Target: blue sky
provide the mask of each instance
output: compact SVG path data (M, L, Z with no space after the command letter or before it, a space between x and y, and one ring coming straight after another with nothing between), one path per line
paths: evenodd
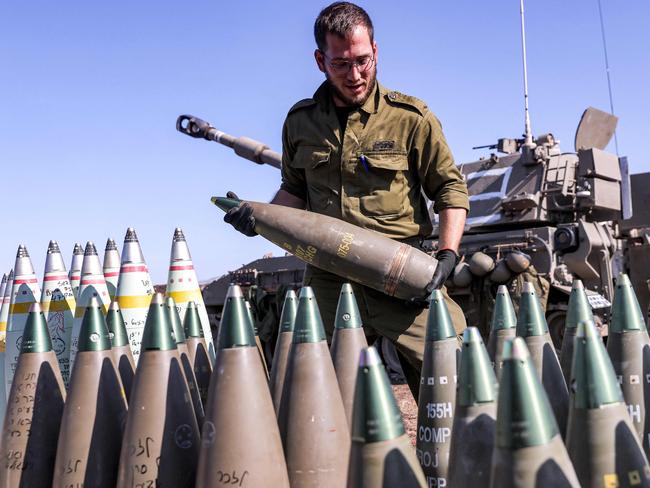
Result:
M260 237L250 239L233 232L209 198L232 190L249 199L270 200L279 183L279 171L244 161L217 144L191 139L174 131L176 115L189 112L210 121L221 130L262 140L279 152L282 121L293 102L311 95L323 78L313 62L312 22L325 3L309 1L239 2L48 2L2 2L0 9L0 194L3 209L0 232L0 271L12 267L18 243L27 245L40 279L48 240L58 239L68 265L74 241L94 240L102 252L107 236L121 244L128 225L136 228L155 283L166 281L171 238L176 225L184 228L200 279L218 276L270 251L282 252ZM518 0L483 2L479 1L360 1L373 18L379 50L378 76L383 85L424 99L440 119L457 162L467 162L486 154L470 147L496 142L499 137L519 137L523 126ZM527 26L531 118L533 133L553 132L565 151L572 151L575 128L583 109L590 105L607 110L609 106L596 0L527 2ZM650 3L640 0L621 2L602 0L605 18L621 154L628 155L633 173L650 171L647 143L650 135L650 58L646 49L650 44Z

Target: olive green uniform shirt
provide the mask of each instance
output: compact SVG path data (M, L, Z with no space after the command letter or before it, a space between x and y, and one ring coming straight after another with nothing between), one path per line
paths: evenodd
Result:
M300 101L290 109L283 128L282 177L281 189L306 201L308 210L344 220L361 227L371 229L389 238L402 239L418 236L427 236L433 231L424 195L434 202L434 211L452 207L469 209L467 187L454 161L443 135L440 123L423 102L413 97L387 90L378 83L367 101L360 107L350 112L343 137L328 84L324 82L311 98Z

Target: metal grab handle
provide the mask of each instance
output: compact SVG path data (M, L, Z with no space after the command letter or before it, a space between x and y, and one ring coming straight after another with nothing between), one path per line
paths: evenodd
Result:
M180 132L195 138L204 138L208 140L213 140L209 135L210 129L215 129L209 123L197 117L190 115L181 115L177 118L176 125L176 129Z

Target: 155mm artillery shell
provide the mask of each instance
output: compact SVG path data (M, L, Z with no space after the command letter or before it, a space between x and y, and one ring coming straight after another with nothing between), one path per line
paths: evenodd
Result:
M568 308L565 323L564 333L560 355L560 363L567 386L570 384L573 353L573 344L578 324L583 321L593 321L593 315L581 280L575 279L573 282L572 289L568 304Z
M56 356L52 349L46 321L39 304L36 302L31 305L22 335L21 347L13 383L10 391L0 447L0 486L7 487L51 488L56 454L56 448L65 398L65 388L60 372Z
M500 376L501 360L503 345L506 341L516 336L516 330L517 318L515 314L513 305L508 292L506 286L500 285L497 291L492 317L490 334L488 340L487 347L487 351L493 364L494 369L497 379Z
M416 454L426 477L428 486L445 486L447 482L450 444L455 404L457 375L457 363L460 353L459 346L454 327L442 294L439 290L434 290L431 296L427 325L426 338L419 396L416 447Z
M11 391L11 385L21 348L23 330L27 321L30 309L33 304L40 302L41 293L29 254L25 246L20 245L17 252L14 270L14 279L11 293L6 336L5 377L7 394Z
M560 431L564 438L568 414L569 399L567 386L549 332L544 313L535 292L533 285L529 282L524 282L519 304L519 311L516 332L518 336L524 338L533 364L540 380L546 392Z
M71 337L70 360L70 367L74 367L74 362L77 350L78 338L85 310L88 306L92 297L96 297L102 307L103 313L107 312L110 302L110 298L96 248L92 241L88 241L85 248L80 282L78 293Z
M84 253L83 246L79 243L75 243L73 250L71 263L68 274L70 284L72 288L75 299L78 297L78 290L81 278L81 272Z
M287 362L293 336L295 318L297 309L297 298L294 290L289 290L286 294L284 301L279 324L278 336L272 362L269 383L269 388L271 392L275 412L277 416L280 405L286 372Z
M220 325L215 367L211 382L203 432L196 486L201 488L220 487L226 485L249 486L290 487L282 444L265 373L259 361L253 330L249 322L243 297L239 286L231 285L227 294Z
M504 346L503 361L498 398L495 447L493 452L490 488L567 487L579 487L580 485L562 440L557 424L544 389L539 379L524 340L518 336Z
M70 369L70 357L71 337L76 306L73 289L72 290L57 241L50 241L47 252L43 282L43 289L41 297L41 306L46 318L54 350L58 360L64 383L68 384Z
M575 337L571 383L572 391L566 445L580 482L583 488L597 488L605 486L650 486L650 468L627 411L614 371L599 334L591 321L583 321L578 324Z
M316 213L277 205L217 197L213 197L211 201L225 211L244 203L252 207L255 220L255 232L309 264L396 297L405 299L424 298L426 294L426 287L431 280L437 261L429 255L407 244L398 242L341 220Z
M268 380L269 377L269 372L262 344L260 339L258 333L251 305L249 301L245 300L245 304L247 312L247 316L251 326L254 330L256 346L260 360Z
M126 420L127 408L125 395L111 356L111 342L99 301L93 296L85 312L79 336L79 347L70 382L69 393L66 400L58 443L53 488L65 488L84 485L99 488L110 488L115 487L124 425Z
M8 276L0 309L0 423L4 423L4 417L6 406L6 401L8 394L6 390L5 368L6 346L6 330L9 313L11 293L13 285L13 268Z
M607 344L607 350L619 382L632 422L646 453L646 457L650 455L649 441L650 431L650 423L647 416L650 411L650 341L643 316L634 291L627 275L619 274L616 284Z
M115 242L113 239L109 238L106 243L103 262L103 272L110 298L111 302L115 297L119 279L119 274L121 263L119 253Z
M348 422L351 427L356 383L359 366L359 353L368 346L364 331L362 326L361 317L352 287L349 283L345 283L342 287L336 311L334 329L330 350Z
M293 341L289 354L287 370L278 418L290 480L292 488L314 487L337 488L345 485L348 469L348 459L346 455L350 448L350 435L341 396L326 340L323 324L312 288L306 286L301 289L295 323Z
M135 362L129 345L128 338L122 315L117 302L113 301L110 305L106 318L106 324L108 329L112 347L112 355L115 367L120 377L125 393L127 401L131 398L130 397L135 369Z
M165 306L175 339L180 361L185 377L193 404L198 425L200 430L204 420L204 411L192 365L189 356L184 330L173 298L167 297L165 301Z
M354 488L396 487L405 488L424 488L428 486L409 439L405 432L400 411L394 398L386 371L374 347L369 347L360 352L358 363L358 373L355 390L353 419L351 423L352 439L347 487Z
M121 265L116 298L125 321L129 342L134 359L137 365L140 352L140 345L149 307L154 290L148 270L135 229L128 227L124 240L121 258Z
M468 487L488 486L490 477L492 456L494 444L497 394L497 381L479 331L474 327L468 327L464 332L461 358L459 370L457 391L451 440L449 463L449 486Z
M199 316L204 339L208 347L210 359L214 362L214 347L212 334L206 308L204 304L197 276L187 242L182 229L176 228L173 235L169 269L166 292L167 296L171 297L175 300L177 309L181 319L183 322L189 301L194 301Z
M209 358L207 345L204 337L199 314L195 303L191 300L188 304L183 324L190 363L195 374L199 394L204 405L207 404L208 391L212 369L212 364Z
M158 292L151 301L142 338L142 354L136 370L121 450L117 488L124 488L138 486L167 486L177 488L194 487L199 448L199 434L196 419L187 384L180 363L175 341L164 305L163 296Z

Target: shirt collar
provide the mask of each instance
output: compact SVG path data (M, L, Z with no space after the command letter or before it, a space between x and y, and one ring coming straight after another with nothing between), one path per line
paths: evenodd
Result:
M377 113L380 101L385 92L385 89L377 80L373 89L369 97L359 109L360 110L368 114ZM326 79L314 93L313 98L323 111L329 112L330 108L334 107L329 83Z

